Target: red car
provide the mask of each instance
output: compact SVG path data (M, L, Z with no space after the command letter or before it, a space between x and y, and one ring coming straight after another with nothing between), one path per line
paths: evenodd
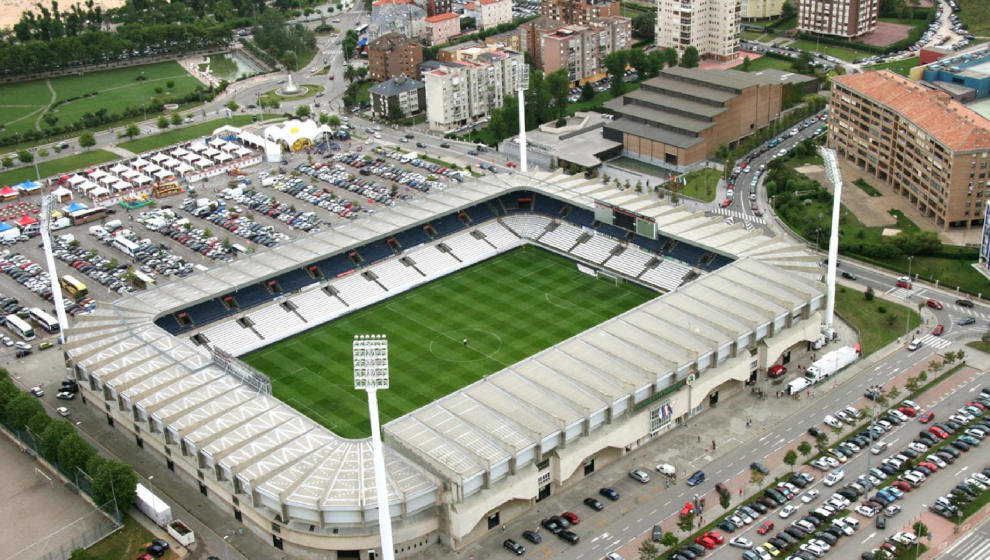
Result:
M774 529L774 522L767 521L760 525L757 531L759 535L763 535Z
M893 483L893 486L904 492L909 492L913 490L913 487L908 483L904 481L898 480Z
M933 412L929 411L922 414L918 417L920 422L920 423L925 424L929 422L933 419L934 415Z
M919 463L919 465L927 468L933 472L937 471L938 467L933 463L929 461L923 461Z
M928 299L926 302L926 306L933 309L939 310L943 309L943 305L937 300L933 299Z
M725 208L731 205L732 204L732 200L727 198L719 205L723 208Z
M986 411L986 407L981 403L973 401L974 402L970 402L965 406L972 406L977 408L982 411Z
M568 521L572 525L576 525L580 523L580 518L575 514L571 512L565 512L561 514L561 517Z
M903 406L898 409L898 410L905 415L909 417L913 417L917 414L914 408L907 406Z
M896 285L896 287L907 289L912 289L912 285L909 281L901 280L897 280Z
M767 371L769 377L774 378L779 377L787 373L787 369L785 366L779 364L770 367Z
M704 536L700 536L696 538L694 542L708 549L714 549L716 545L714 541Z
M937 426L932 426L928 431L933 434L942 439L946 439L950 436L947 432Z
M942 335L944 331L944 328L942 324L939 324L933 329L932 334L938 336Z
M685 503L680 512L680 515L683 517L693 514L694 510L693 504L690 502Z
M722 544L724 541L724 537L718 533L713 531L709 531L704 534L704 537L708 538L718 544Z

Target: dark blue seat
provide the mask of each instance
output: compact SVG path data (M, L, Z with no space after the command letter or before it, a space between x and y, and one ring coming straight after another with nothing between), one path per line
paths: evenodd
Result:
M423 230L421 226L417 226L404 231L395 236L396 239L403 249L408 249L430 241L429 237Z
M561 209L564 207L564 203L556 199L542 195L538 195L534 197L534 211L554 218L559 218Z
M437 233L438 237L444 237L465 228L465 224L459 218L456 213L444 216L438 220L431 222L431 225Z
M594 213L590 211L572 206L570 211L564 219L578 226L593 227L594 221Z
M294 269L275 278L282 290L287 293L300 289L303 287L316 282L304 269Z
M356 250L363 259L362 265L367 266L383 259L391 257L395 255L394 251L387 243L384 239L362 246Z
M493 208L488 202L476 205L464 211L471 219L473 224L478 224L498 216L493 210Z
M670 256L690 265L694 266L698 265L702 257L706 252L705 250L689 244L679 242L670 255Z
M263 284L259 283L247 286L229 294L223 295L233 295L241 311L246 310L274 299L278 295L271 293Z
M597 229L602 233L617 239L625 239L628 232L627 230L618 227L610 224L600 223ZM591 224L588 224L590 228Z
M712 271L716 270L733 262L733 259L723 255L719 254L705 269Z
M212 299L200 303L181 311L161 317L155 322L157 326L162 328L171 334L178 334L213 322L235 313L235 310L227 310L218 299ZM194 323L192 325L186 326L179 323L175 316L184 311Z
M314 263L321 271L326 278L333 278L340 274L354 269L356 264L345 254L338 254Z

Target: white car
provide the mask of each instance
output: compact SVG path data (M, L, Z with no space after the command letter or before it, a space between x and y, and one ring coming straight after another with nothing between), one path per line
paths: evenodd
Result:
M780 509L779 514L781 518L787 518L794 514L798 509L798 507L794 505L789 504Z
M801 545L800 550L806 551L810 553L819 558L823 557L825 554L825 550L809 542L805 544Z
M917 541L917 536L910 532L898 532L889 538L891 541L906 545L914 545Z
M990 477L987 476L982 473L975 473L971 476L981 482L985 485L990 485Z
M940 468L946 468L947 464L944 460L936 455L931 455L927 457L926 456L926 460L931 462Z
M830 487L835 485L842 480L843 480L845 475L843 470L837 469L827 474L823 481L824 485Z
M60 416L67 417L71 414L68 408L64 407L59 407L55 410Z
M742 527L745 523L743 519L743 518L738 515L733 515L728 517L728 520L732 523L737 527Z
M831 545L821 539L811 539L810 543L820 548L826 552L830 551Z
M928 446L918 442L911 442L908 447L913 450L919 453L925 453L929 450Z
M880 441L875 443L871 449L871 454L877 455L881 453L887 449L889 445L885 442Z
M892 517L898 514L902 510L901 506L896 504L887 506L884 510L884 515L887 517Z
M14 345L14 341L9 337L7 336L3 336L2 338L2 342L4 345L9 347Z
M856 512L865 517L869 518L873 517L876 513L874 508L863 505L861 505L854 509Z
M753 542L743 537L739 536L734 538L729 541L729 545L739 548L746 549L751 549L753 546Z
M743 511L737 509L734 514L734 516L738 517L745 526L753 522L753 518L752 518Z
M836 428L842 428L842 423L838 419L831 415L826 415L822 421L827 425Z
M841 463L835 458L827 455L820 458L826 463L826 464L833 468L839 467Z
M804 503L809 503L817 498L820 494L819 490L815 489L811 489L806 492L802 495L801 500Z

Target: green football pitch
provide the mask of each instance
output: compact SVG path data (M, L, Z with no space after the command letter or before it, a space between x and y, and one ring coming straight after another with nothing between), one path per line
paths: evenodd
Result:
M639 285L590 276L578 271L574 262L539 248L524 246L242 357L245 362L271 377L274 395L341 436L355 438L368 436L370 431L365 393L353 390L351 344L355 334L387 334L389 341L390 389L379 393L380 416L383 424L551 346L659 295Z

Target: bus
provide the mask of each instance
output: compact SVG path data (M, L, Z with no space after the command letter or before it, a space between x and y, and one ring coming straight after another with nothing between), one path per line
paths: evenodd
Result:
M368 29L369 25L367 24L361 24L363 25L359 25L356 29L356 31L359 36L365 32Z
M11 314L6 317L5 321L6 327L25 341L29 341L35 339L35 334L33 328L25 321L14 314Z
M64 289L77 300L84 298L88 293L87 287L83 283L68 275L60 276L60 286Z
M29 314L31 318L36 324L47 332L53 334L59 332L60 328L58 321L50 315L39 308L29 308Z
M114 238L113 246L128 255L133 257L135 253L139 250L138 244L122 236L119 235Z
M103 218L107 215L107 210L103 207L94 207L74 212L69 216L73 225L77 225L96 220L99 220Z

